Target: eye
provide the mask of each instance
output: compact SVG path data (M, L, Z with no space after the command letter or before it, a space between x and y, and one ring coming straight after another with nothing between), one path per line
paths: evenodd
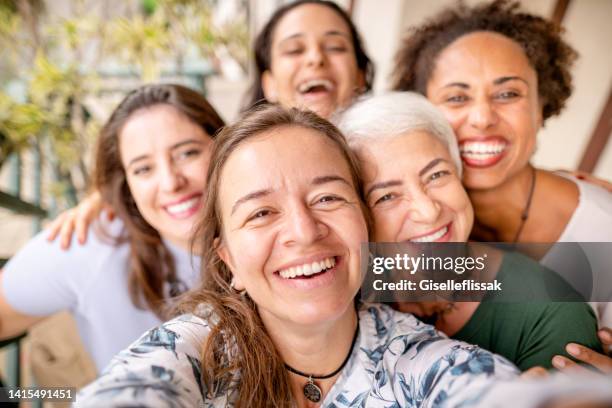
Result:
M323 203L333 202L340 201L344 201L343 199L337 196L333 195L326 195L318 199L318 202Z
M145 166L140 166L134 169L133 168L132 174L136 176L142 176L148 174L152 169L152 167L147 165Z
M343 45L336 45L334 46L327 46L326 49L327 51L341 53L347 51L347 47L346 47Z
M290 48L283 50L282 54L285 55L298 55L302 53L303 49L302 47L293 47L295 48Z
M465 95L454 95L447 97L445 100L445 102L452 104L460 104L465 102L469 100L469 98Z
M443 177L451 174L451 172L447 170L441 170L433 173L428 177L428 181L434 181Z
M273 210L268 208L263 208L257 210L249 216L246 220L245 224L256 225L263 225L267 223L270 218L273 214Z
M395 199L395 194L391 193L387 193L375 201L374 205L376 205L392 200L394 197Z
M201 153L201 149L197 149L193 148L195 149L190 149L179 153L178 156L179 159L182 159L197 156Z
M503 91L498 93L494 96L498 99L505 100L510 100L519 97L520 95L518 92L514 91Z

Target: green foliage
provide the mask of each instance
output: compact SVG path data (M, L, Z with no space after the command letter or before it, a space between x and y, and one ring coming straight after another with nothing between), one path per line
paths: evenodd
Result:
M245 68L248 45L248 32L245 21L238 20L217 28L213 23L211 10L216 0L128 0L124 8L127 12L107 19L89 11L92 2L88 0L76 0L69 2L73 14L68 17L60 17L45 12L45 2L51 12L51 2L39 0L2 0L0 4L0 167L8 154L35 145L45 147L45 157L55 164L58 173L70 175L80 171L80 180L88 180L83 159L84 153L89 151L104 118L97 118L89 114L85 101L97 98L102 88L101 66L111 65L117 71L134 73L143 82L157 81L166 70L180 77L183 62L188 59L213 59L221 46ZM58 191L72 188L69 180L58 180ZM29 12L23 14L24 4Z

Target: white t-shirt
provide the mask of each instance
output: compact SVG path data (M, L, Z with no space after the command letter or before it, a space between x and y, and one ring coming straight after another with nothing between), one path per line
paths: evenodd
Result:
M143 332L161 323L153 312L136 308L130 298L127 281L130 249L128 244L113 245L112 240L99 237L94 226L90 232L86 244L82 245L74 241L67 251L60 249L58 241L51 243L46 241L46 232L41 232L32 239L5 265L3 273L3 295L11 307L25 315L44 316L68 309L74 316L82 341L96 364L98 371L102 370L115 354L139 337ZM189 252L165 242L175 259L177 276L188 287L192 287L199 277L200 258L190 256ZM111 236L118 236L123 228L123 223L118 220L111 223L100 221Z
M560 242L606 243L604 244L588 244L579 246L563 245L557 245L542 258L541 263L549 268L558 272L577 288L587 286L587 293L590 289L592 294L591 298L599 301L612 298L612 241L612 193L601 187L579 180L574 177L560 174L577 184L579 191L579 200L578 205L558 240ZM612 302L590 302L598 315L600 326L612 327Z

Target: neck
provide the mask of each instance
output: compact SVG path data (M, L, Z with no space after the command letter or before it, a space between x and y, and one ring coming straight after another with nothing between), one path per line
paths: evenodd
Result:
M529 210L527 208L534 175L534 170L531 165L527 165L514 176L498 186L488 189L467 189L468 193L474 208L475 220L472 238L476 240L485 241L513 242L523 223L522 216L527 209L529 213L533 207L533 199Z
M292 322L280 321L264 313L260 313L265 327L285 363L296 370L314 376L322 376L330 374L340 367L349 353L357 324L357 314L352 304L339 319L310 326L299 325ZM300 406L308 406L301 403L306 403L303 392L303 388L308 379L288 371L293 392ZM315 380L322 391L323 397L330 390L339 374L327 380Z

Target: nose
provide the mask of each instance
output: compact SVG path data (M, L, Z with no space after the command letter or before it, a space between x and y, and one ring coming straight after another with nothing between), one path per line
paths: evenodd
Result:
M185 184L186 180L179 168L172 163L166 163L161 167L160 176L160 187L163 191L168 192L173 192L181 189Z
M319 45L313 45L309 47L306 55L307 61L307 65L311 67L319 67L325 65L325 58L326 58L325 54Z
M479 130L484 130L496 124L497 119L497 115L495 110L492 104L489 100L483 98L482 100L477 100L472 106L469 113L469 121L470 125Z
M420 191L413 195L410 201L409 217L412 221L420 223L429 223L433 224L437 221L441 211L441 205L437 200L429 196L426 191Z
M306 205L300 204L287 215L287 219L285 223L283 240L285 245L293 245L298 244L305 245L314 243L323 238L327 235L328 231L327 225L319 219L316 216Z

